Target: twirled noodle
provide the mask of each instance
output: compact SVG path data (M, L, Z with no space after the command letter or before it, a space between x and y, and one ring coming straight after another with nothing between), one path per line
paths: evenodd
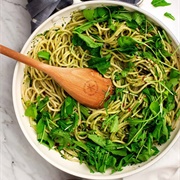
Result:
M128 36L133 38L138 42L143 42L148 40L148 38L158 35L158 27L152 25L153 30L149 33L142 34L139 30L133 30L127 26L126 22L116 22L117 28L114 33L110 33L110 29L107 23L98 23L98 22L91 27L85 33L95 41L98 41L95 35L99 35L99 42L103 41L104 45L101 52L102 56L111 55L110 62L111 66L103 76L107 78L111 78L115 87L122 90L123 95L115 100L110 102L107 108L103 108L98 110L89 108L90 116L86 119L82 119L79 102L76 110L79 117L78 126L75 128L73 133L76 140L84 142L87 140L87 135L89 131L94 131L97 135L121 144L125 144L127 140L127 135L129 131L129 124L127 120L128 117L135 118L143 118L142 110L148 106L145 100L145 96L141 91L147 87L154 87L158 93L161 93L167 89L158 82L162 82L172 68L179 68L177 52L168 58L164 57L164 62L160 65L149 58L144 58L138 55L132 56L128 56L121 52L112 49L117 49L118 43L115 39L122 36ZM83 24L87 21L84 17L82 11L73 12L71 20L65 27L55 26L44 33L35 37L32 43L32 47L28 54L28 56L41 61L43 60L37 56L38 52L43 50L50 53L50 61L43 61L44 62L54 66L75 68L80 67L88 67L87 63L91 56L88 51L79 46L74 46L72 42L73 30L74 28ZM30 67L26 66L24 73L24 82L22 88L22 97L25 108L28 106L28 101L35 103L39 95L42 97L49 96L48 110L53 117L60 111L63 103L67 95L62 88L57 85L50 77L43 73ZM179 99L180 99L180 85L175 90L177 95L175 99L176 103L176 109L171 111L166 117L166 120L169 125L173 124L174 129L176 122L173 120L175 115L180 107ZM108 128L108 124L103 124L107 118L107 117L118 116L118 130L115 132L111 132ZM118 79L117 75L122 73L128 62L133 62L134 66L133 71L129 71L124 77ZM172 53L175 51L172 45L164 40L163 42L165 49L168 53ZM77 153L64 148L65 153L64 157L77 156ZM148 49L146 43L142 48L142 53ZM148 20L147 23L151 23Z

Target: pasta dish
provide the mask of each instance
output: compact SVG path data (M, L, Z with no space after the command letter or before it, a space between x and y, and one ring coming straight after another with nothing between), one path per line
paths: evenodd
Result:
M60 25L56 24L50 29L41 34L37 35L32 42L32 47L27 55L37 60L51 65L60 67L81 68L88 67L96 70L106 78L111 79L115 88L114 92L100 109L93 109L82 105L71 97L50 77L44 73L26 65L24 72L24 78L22 88L22 101L25 108L25 115L29 117L30 123L37 134L37 140L41 143L59 152L61 156L69 160L85 163L91 172L99 172L103 173L110 168L112 172L120 171L126 166L143 162L158 154L158 146L164 143L169 139L171 131L175 128L180 116L180 66L178 50L173 47L171 40L163 29L147 19L145 15L135 11L131 12L120 6L114 6L110 7L100 7L93 9L86 9L74 12L69 23Z

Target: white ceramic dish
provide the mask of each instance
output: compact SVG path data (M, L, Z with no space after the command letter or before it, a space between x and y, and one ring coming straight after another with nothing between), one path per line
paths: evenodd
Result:
M20 63L17 63L14 73L13 84L13 100L15 112L20 126L25 136L29 142L38 153L45 159L50 163L61 170L73 175L84 178L91 179L113 179L125 177L139 172L147 168L152 165L156 162L163 156L164 156L173 145L176 141L180 135L180 121L177 125L176 129L172 133L170 138L167 143L166 143L160 147L159 146L160 152L157 156L152 158L148 161L137 165L129 166L125 167L122 172L117 172L113 174L109 171L103 174L97 173L91 174L89 170L85 165L81 165L78 163L63 159L58 152L49 149L43 145L39 144L36 138L36 134L30 126L28 118L24 116L24 109L22 105L21 98L21 88L24 72L24 64ZM82 9L87 8L92 8L103 5L107 6L112 5L121 5L125 7L130 10L134 11L135 10L145 14L147 17L157 24L159 24L162 28L166 30L166 31L172 39L176 47L178 44L178 42L167 27L154 17L150 14L143 10L135 6L125 3L113 1L90 1L88 2L80 3L73 5L58 12L52 16L47 20L38 28L34 32L30 37L24 46L21 52L22 54L26 54L30 48L30 44L33 38L39 33L43 32L51 27L55 24L59 24L66 23L70 20L70 15L73 11Z

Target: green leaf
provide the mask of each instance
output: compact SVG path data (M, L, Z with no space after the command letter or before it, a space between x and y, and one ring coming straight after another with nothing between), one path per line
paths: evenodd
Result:
M90 139L95 143L102 147L105 147L106 145L106 139L103 138L94 134L89 134L88 137Z
M173 20L175 20L175 18L171 13L167 12L166 13L165 11L164 16Z
M79 34L78 35L82 40L86 42L87 46L92 47L90 48L95 48L102 47L103 43L93 42L95 41L86 35L77 33Z
M102 74L105 74L109 68L110 66L110 62L108 58L106 57L101 57L103 58L99 57L94 57L96 58L92 58L86 63L88 63L88 67L96 69Z
M132 38L128 36L121 36L118 40L119 47L118 50L122 52L128 52L132 53L136 51L137 51L137 47L136 46L137 42Z
M75 28L74 28L73 32L76 33L76 32L81 33L87 30L92 26L93 26L94 22L90 22L92 21L88 22L87 22L83 24L82 25Z
M172 4L170 3L169 3L165 0L152 0L151 4L155 7L164 6L168 6Z
M174 95L170 94L169 93L166 100L166 104L164 105L165 107L168 111L168 112L174 109L175 107L175 99Z
M58 128L53 130L52 130L50 134L50 137L56 142L54 143L58 143L60 147L60 149L63 149L64 147L68 148L69 147L74 143L73 140L72 140L70 135L69 132L65 132Z
M38 122L36 126L36 130L37 134L39 134L43 132L45 127L45 123L42 117Z
M92 9L84 9L83 12L84 17L89 21L92 21L94 18L94 10Z
M76 34L73 34L72 41L73 45L77 46L81 46L84 50L88 50L91 55L96 57L100 57L100 51L101 47L100 46L96 48L92 48L87 45L89 44L86 44L86 42L78 36L77 32Z
M160 106L158 102L156 101L152 102L151 101L150 108L150 109L154 115L157 115L158 114L160 110Z
M171 69L170 74L170 78L176 78L180 79L180 71L173 69Z
M38 55L38 57L49 61L50 59L50 53L44 50L43 51L39 51L37 55Z
M38 111L42 111L47 104L48 100L49 102L49 97L47 96L42 99L40 98L42 97L38 96L37 101L37 109Z
M104 17L109 16L109 12L107 8L105 7L99 7L94 10L97 11L98 16L96 17Z
M61 117L61 118L65 119L70 116L72 115L74 107L76 106L76 102L72 97L68 96L67 96L62 106L60 111Z
M30 107L29 105L25 111L25 116L32 117L34 119L36 119L38 112L37 114L37 109L35 104L31 104Z
M176 119L177 121L180 116L180 110L179 108L175 115L175 121Z
M74 28L73 33L82 33L87 30L95 24L99 22L102 22L107 20L108 18L108 16L103 16L105 17L100 17L97 19L90 21L87 22L81 25Z
M145 149L144 148L142 152L138 157L138 159L142 161L141 162L147 161L151 156L155 155L159 152L157 148L154 147L153 150L152 148L150 153Z
M132 20L132 14L129 12L114 12L116 13L112 13L112 18L122 20L124 20L127 21L125 20L130 21Z
M142 24L146 19L145 15L141 13L137 12L134 12L133 15L133 21L134 19L136 23L140 26L142 25Z
M74 142L76 145L84 150L89 153L90 150L88 146L86 146L86 144L81 141L74 141Z
M82 105L80 105L80 110L81 112L86 118L90 115L89 110L88 108Z
M109 14L109 12L107 8L101 7L99 7L95 9L84 9L83 12L84 17L89 21L90 21L101 18L107 17Z
M113 133L117 132L119 130L118 125L119 123L118 116L115 116L114 119L111 124L110 128L110 132Z

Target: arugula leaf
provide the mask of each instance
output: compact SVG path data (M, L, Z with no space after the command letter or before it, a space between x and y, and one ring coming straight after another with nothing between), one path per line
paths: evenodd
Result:
M97 144L102 147L105 147L106 145L106 139L103 138L94 134L89 134L88 137L90 139Z
M46 105L49 100L49 97L47 96L42 99L40 98L42 97L38 96L37 101L37 109L38 111L42 111Z
M160 110L160 106L158 102L157 101L153 101L152 103L151 101L150 108L150 109L154 115L157 115L158 114Z
M169 3L165 0L152 0L151 4L155 7L164 6L168 6L172 4L170 3Z
M154 155L155 155L160 151L155 147L153 147L150 152L150 153L144 149L140 155L138 157L139 160L141 160L141 162L147 161L148 159Z
M76 145L84 150L89 153L90 150L88 146L86 146L86 144L80 141L74 141L74 142Z
M99 22L107 21L108 20L108 16L103 16L105 17L97 17L99 18L91 21L89 21L81 25L74 28L73 33L82 33L87 30L95 24Z
M58 128L54 129L53 129L50 134L50 136L58 146L58 149L61 150L66 147L67 148L68 148L74 144L74 142L71 137L69 133L67 132L65 132Z
M86 118L90 115L89 110L88 108L82 105L80 105L80 110L81 112Z
M91 22L87 22L75 28L74 28L73 32L76 33L82 33L87 30L92 26L93 26L94 22L90 21Z
M25 111L25 116L31 117L35 119L36 119L38 112L37 114L37 109L35 104L31 104L30 107L29 105Z
M39 51L37 55L38 55L38 57L49 61L50 59L50 53L44 50L43 51Z
M107 8L103 7L99 7L95 9L84 9L83 12L84 17L89 21L95 20L95 19L109 16L109 12Z
M170 74L170 78L176 78L180 79L180 71L173 69L171 69Z
M132 19L132 14L129 12L115 12L113 13L112 14L112 18L116 19L123 20L131 21Z
M180 110L179 108L175 115L175 121L176 119L177 121L180 116Z
M72 40L73 45L77 46L81 46L84 50L88 50L91 55L96 57L100 57L100 51L101 47L100 46L96 48L92 48L88 46L84 40L79 37L77 33L73 35Z
M36 128L37 135L38 134L43 133L45 128L45 122L42 117L38 122Z
M94 42L89 36L82 34L78 33L78 36L85 42L87 43L85 44L91 48L95 48L102 47L103 43Z
M94 9L84 9L83 12L84 17L89 21L92 21L94 18Z
M146 19L145 15L141 13L137 12L134 12L132 16L133 19L140 27L142 24Z
M119 47L118 49L119 51L129 53L127 52L132 53L133 53L138 50L137 49L136 45L138 43L132 38L128 36L121 36L118 40Z
M67 96L61 108L60 113L60 118L57 122L57 123L62 130L70 132L74 130L74 128L76 128L78 124L79 118L78 114L75 111L74 113L74 108L76 108L77 103L72 97L68 96Z
M170 94L169 93L166 99L165 104L166 105L164 105L167 110L170 111L174 109L175 107L175 99L174 95Z
M119 130L118 125L119 123L118 116L115 116L115 117L112 123L111 124L110 128L110 132L113 133L117 132Z
M166 13L165 11L164 16L169 18L173 20L175 20L175 18L171 13L167 12Z
M61 118L64 119L65 119L72 115L74 107L76 106L76 102L72 97L68 96L67 95L66 99L65 99L60 111Z
M110 66L110 62L108 58L106 57L101 57L103 58L99 57L94 57L96 58L92 58L86 63L88 63L88 67L96 69L102 74L105 74L109 68Z

